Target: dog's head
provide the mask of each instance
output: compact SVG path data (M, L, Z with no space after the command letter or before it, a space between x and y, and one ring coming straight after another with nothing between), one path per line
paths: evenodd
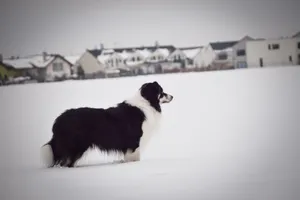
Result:
M164 92L162 87L157 83L159 82L153 81L155 82L151 82L143 84L140 89L141 96L151 103L151 105L158 105L166 103L170 103L173 99L173 96Z

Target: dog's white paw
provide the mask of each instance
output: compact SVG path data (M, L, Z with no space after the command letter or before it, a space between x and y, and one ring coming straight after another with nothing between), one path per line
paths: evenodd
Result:
M128 150L125 155L124 158L124 162L135 162L140 161L140 152L138 147L133 153L132 150Z

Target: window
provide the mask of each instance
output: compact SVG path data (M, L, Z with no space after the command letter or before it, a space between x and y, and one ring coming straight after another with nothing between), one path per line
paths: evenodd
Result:
M237 56L245 56L246 54L245 50L243 49L239 49L241 50L237 50Z
M298 42L298 49L300 49L300 42Z
M279 44L273 44L272 47L273 50L279 49L280 48Z
M278 44L271 44L273 45L269 44L268 47L269 50L276 50L280 49L280 45Z
M58 71L63 71L63 63L53 63L53 71L57 72Z
M289 62L294 62L292 60L292 56L289 56Z
M227 55L226 53L221 53L223 54L219 54L218 57L219 60L226 60L228 56Z

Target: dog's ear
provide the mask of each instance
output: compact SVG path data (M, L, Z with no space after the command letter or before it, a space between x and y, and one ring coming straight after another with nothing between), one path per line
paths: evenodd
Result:
M141 87L141 89L143 89L150 83L144 83Z
M157 81L155 81L151 83L155 85L154 86L158 87L159 85Z

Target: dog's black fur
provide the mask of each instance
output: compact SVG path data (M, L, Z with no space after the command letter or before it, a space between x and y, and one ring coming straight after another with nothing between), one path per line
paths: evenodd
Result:
M50 145L52 152L52 160L48 167L52 167L58 165L69 167L73 167L76 161L91 147L97 147L103 151L116 151L124 154L129 150L135 151L139 146L141 138L143 134L142 126L146 118L145 113L139 108L124 101L114 107L110 107L106 109L102 108L94 108L84 107L71 109L67 110L57 117L52 128L53 135L51 140L43 146ZM166 95L163 91L162 87L156 82L143 84L139 91L142 97L147 100L152 107L158 112L161 113L160 99Z

